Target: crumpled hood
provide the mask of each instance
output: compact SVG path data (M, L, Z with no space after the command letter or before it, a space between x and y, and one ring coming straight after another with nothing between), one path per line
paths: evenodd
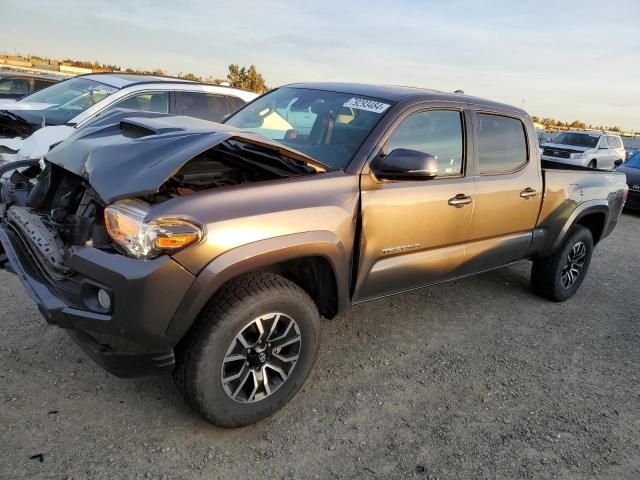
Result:
M230 139L236 139L258 148L282 155L323 172L326 167L303 154L260 135L250 133L225 125L189 117L175 116L145 112L136 112L133 118L131 112L115 111L111 114L82 128L47 154L46 160L86 179L106 204L125 198L153 194L186 163L197 155Z

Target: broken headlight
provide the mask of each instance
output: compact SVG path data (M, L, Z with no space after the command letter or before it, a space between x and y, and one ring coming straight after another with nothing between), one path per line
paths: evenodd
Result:
M115 203L106 208L104 214L106 227L111 239L129 255L138 259L150 259L164 253L172 253L198 242L203 236L202 228L198 225L187 220L176 218L161 218L145 221L150 209L150 205L140 200L123 200Z

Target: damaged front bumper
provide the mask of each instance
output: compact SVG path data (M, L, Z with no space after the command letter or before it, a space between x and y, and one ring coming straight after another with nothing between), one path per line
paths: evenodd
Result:
M71 272L62 279L53 277L34 247L20 230L5 222L0 224L0 267L15 273L20 279L47 322L66 329L88 355L112 374L123 377L134 377L160 373L172 369L174 364L173 348L179 339L166 336L167 328L186 292L194 280L194 276L166 255L150 261L140 261L86 246L71 248L64 263ZM96 300L99 290L107 292L112 304L107 310Z

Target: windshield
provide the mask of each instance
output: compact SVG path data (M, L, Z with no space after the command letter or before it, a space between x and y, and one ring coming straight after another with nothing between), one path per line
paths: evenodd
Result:
M564 132L559 135L552 140L552 143L556 144L567 145L589 148L595 148L601 135L594 134L580 133L576 133Z
M285 87L276 90L256 100L225 121L229 125L260 134L299 151L327 165L332 169L341 169L347 166L365 139L393 102L355 95L326 91Z
M48 87L23 98L17 102L41 103L50 104L37 111L39 117L43 117L47 124L62 124L67 122L90 107L117 91L119 89L92 80L80 77L67 80Z
M634 168L640 168L640 152L637 152L628 159L624 164L624 166Z

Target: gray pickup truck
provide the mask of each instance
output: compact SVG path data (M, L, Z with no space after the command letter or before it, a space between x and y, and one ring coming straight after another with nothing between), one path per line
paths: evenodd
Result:
M115 113L90 124L49 152L43 161L17 163L0 169L4 177L0 209L0 266L17 274L47 321L66 329L92 358L117 376L137 376L171 370L186 400L209 421L222 426L241 426L263 419L285 405L301 387L317 358L320 317L333 318L350 305L482 272L522 260L531 260L533 292L554 302L571 298L584 280L595 245L613 231L627 194L624 174L542 163L531 118L521 109L475 98L420 89L342 84L294 84L271 91L219 124L183 117Z

